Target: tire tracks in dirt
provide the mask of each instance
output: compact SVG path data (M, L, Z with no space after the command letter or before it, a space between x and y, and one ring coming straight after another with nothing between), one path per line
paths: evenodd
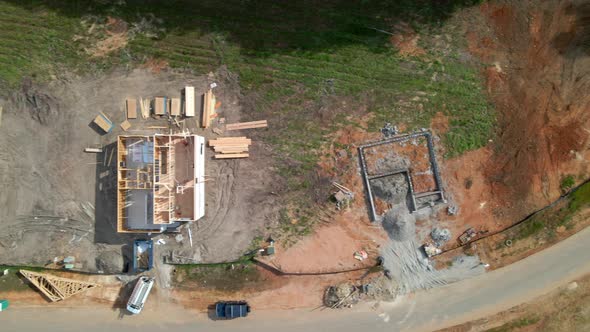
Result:
M236 201L234 191L236 183L235 182L236 174L239 169L239 163L233 161L222 164L216 175L216 179L215 183L217 187L214 211L211 218L207 221L197 223L199 232L197 238L202 239L208 238L218 231L221 226L226 222L226 218L230 210L235 204Z

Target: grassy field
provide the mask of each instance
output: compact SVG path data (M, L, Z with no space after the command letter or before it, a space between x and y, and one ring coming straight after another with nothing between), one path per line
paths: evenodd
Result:
M376 131L387 122L407 125L409 129L428 127L433 116L440 111L449 117L450 129L443 139L447 158L484 145L493 136L494 112L482 90L481 65L465 56L463 35L459 29L460 22L451 16L459 9L481 1L477 0L448 1L404 0L387 2L379 1L310 0L277 2L269 0L183 1L150 2L129 0L120 6L117 1L70 1L34 0L24 1L0 1L0 81L15 87L25 75L41 80L48 79L66 70L97 73L114 67L139 65L151 59L165 60L171 67L192 70L197 74L207 73L223 65L238 75L241 87L254 106L245 110L245 119L269 118L273 130L254 133L274 146L281 175L287 178L290 192L299 192L301 201L306 201L307 190L315 185L312 175L322 147L328 140L327 135L346 122L355 124L358 117L368 113L374 114L367 130ZM127 21L131 32L128 45L104 58L90 58L85 50L98 36L87 37L93 26L82 22L105 23L107 15ZM421 36L419 44L427 53L419 57L402 57L389 41L390 33L400 21L407 21ZM340 106L343 101L347 103L347 110L366 108L364 112L351 114ZM148 28L152 33L141 33Z

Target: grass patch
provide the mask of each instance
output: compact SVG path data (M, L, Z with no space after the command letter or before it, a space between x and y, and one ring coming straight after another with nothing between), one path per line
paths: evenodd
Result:
M565 226L567 230L573 228L572 222L574 214L578 212L582 208L590 206L590 182L582 185L565 197L565 202L559 203L559 205L540 212L512 228L507 233L508 238L516 240L524 239L536 236L546 236L550 238L555 237L555 230L561 226Z
M17 291L24 291L31 290L31 288L25 281L26 279L20 275L19 270L23 269L37 272L41 272L47 269L36 267L22 266L18 266L0 265L0 292ZM2 275L5 270L8 270L8 274L3 276Z
M248 261L241 263L186 265L175 265L174 282L176 286L182 288L184 287L189 288L196 285L201 288L211 289L231 292L240 290L246 287L250 287L257 284L261 280L259 272L251 262Z
M569 194L570 200L568 207L568 210L573 213L579 210L583 207L590 205L590 182L587 182L579 187L573 192Z
M487 332L508 332L529 326L538 323L541 319L533 315L533 317L528 317L522 318L509 322L498 327L487 330Z
M575 182L574 176L570 174L562 178L561 184L560 185L561 189L563 192L567 192L569 190L574 186Z

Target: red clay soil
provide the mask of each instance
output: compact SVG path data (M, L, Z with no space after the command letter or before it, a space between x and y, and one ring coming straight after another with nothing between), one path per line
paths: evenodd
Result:
M487 89L498 110L499 129L492 155L483 169L493 195L499 199L497 217L511 216L515 220L554 200L561 194L560 181L565 174L572 174L586 179L589 175L589 156L588 141L590 122L590 58L577 43L583 39L582 32L587 29L588 21L575 16L584 14L568 1L514 1L512 5L487 2L480 7L483 21L479 29L473 27L469 45L471 52L481 57L483 61L496 63L485 71ZM506 202L515 202L508 207Z
M510 4L485 3L480 8L481 19L473 26L466 26L469 51L485 62L494 64L484 70L487 91L498 112L497 136L494 142L483 148L441 163L442 175L450 201L460 208L459 216L451 217L441 212L438 220L457 236L468 227L492 232L506 227L558 198L561 193L560 182L565 175L573 174L578 182L590 176L590 151L589 146L590 108L590 57L576 49L577 33L583 21L575 17L576 10L565 1L541 1L525 2L515 1ZM444 123L438 115L431 123L439 131L445 131ZM570 36L568 44L563 42L565 36Z

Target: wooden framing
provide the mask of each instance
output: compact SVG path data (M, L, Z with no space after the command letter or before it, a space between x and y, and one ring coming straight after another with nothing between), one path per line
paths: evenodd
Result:
M268 126L267 120L261 120L259 121L245 122L241 123L227 124L225 129L228 131L246 129L259 128L263 128Z
M204 177L204 137L186 134L166 135L156 134L148 136L139 135L119 136L117 143L117 231L123 233L135 233L162 232L166 225L181 221L194 221L204 216L205 198L203 181ZM147 197L148 210L153 214L145 216L149 230L144 228L147 224L141 224L145 214L137 212L136 207L132 215L126 209L137 201L129 198L137 190L147 190L151 192ZM177 151L183 155L181 160L177 154L175 146L189 147ZM150 158L146 157L146 146L150 148ZM182 173L175 173L177 166L182 169ZM146 196L143 192L139 197L143 200ZM140 162L129 158L142 158ZM152 145L146 145L140 142L151 142ZM188 178L183 178L186 169ZM136 144L141 144L136 148L131 148ZM127 215L133 220L126 220ZM186 183L193 183L189 187ZM177 161L182 164L176 165Z
M58 277L52 275L35 272L24 270L19 270L20 274L26 278L41 292L52 302L61 301L74 295L99 286L99 284Z

